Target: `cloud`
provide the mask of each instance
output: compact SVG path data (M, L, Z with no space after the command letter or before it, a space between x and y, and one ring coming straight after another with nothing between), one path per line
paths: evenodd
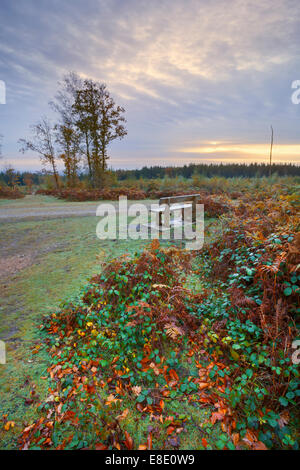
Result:
M112 164L131 165L132 159L147 164L162 158L171 159L175 149L194 147L196 141L215 140L244 141L244 145L267 142L269 127L272 122L280 146L299 138L299 106L291 105L291 81L299 78L299 35L300 6L298 0L265 0L261 2L250 0L130 0L71 1L21 0L17 2L2 0L0 25L1 35L0 55L1 75L7 86L7 105L0 107L0 130L5 135L4 148L18 163L17 138L27 135L29 125L47 112L47 103L54 95L58 81L64 73L73 70L84 76L106 82L116 99L127 111L128 137L111 148ZM241 158L249 159L253 154L239 150ZM230 151L225 150L222 155L228 159Z

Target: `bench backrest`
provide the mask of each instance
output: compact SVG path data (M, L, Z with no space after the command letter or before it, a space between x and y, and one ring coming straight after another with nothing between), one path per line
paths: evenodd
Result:
M165 204L170 205L174 203L193 202L191 203L196 204L197 200L202 196L199 194L193 194L189 195L183 195L177 196L163 197L159 199L159 203L160 205Z

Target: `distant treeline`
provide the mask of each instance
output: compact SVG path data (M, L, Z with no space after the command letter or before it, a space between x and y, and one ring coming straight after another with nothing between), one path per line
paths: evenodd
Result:
M253 163L248 165L246 164L191 164L180 167L167 167L155 166L132 170L110 170L109 173L114 177L110 179L112 187L116 181L123 181L127 179L135 180L146 179L157 179L182 177L188 179L196 175L210 178L213 177L223 177L227 178L240 177L250 178L261 177L268 177L270 174L270 165ZM0 183L11 186L15 184L22 186L37 186L44 185L47 179L52 177L41 172L21 172L11 169L0 172ZM272 166L272 173L281 176L300 176L300 166L289 164L276 164ZM88 172L82 172L78 174L78 180L83 181L88 179ZM59 177L64 182L66 178L64 174Z
M246 177L250 178L259 177L265 177L270 175L270 166L267 164L256 164L258 163L246 164L235 163L233 164L193 164L185 165L182 167L163 167L159 166L145 167L141 169L131 170L116 170L118 180L133 179L151 179L169 177L171 178L178 177L190 178L196 174L206 177L212 177L216 176L229 178L236 177ZM279 176L300 176L300 166L289 164L276 164L272 166L272 174L276 174Z

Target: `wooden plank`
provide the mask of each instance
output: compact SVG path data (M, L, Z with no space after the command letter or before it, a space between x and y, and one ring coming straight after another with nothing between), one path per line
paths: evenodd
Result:
M191 194L191 195L171 196L167 197L163 197L159 199L159 203L160 205L164 204L168 204L169 205L173 203L179 203L187 201L192 201L194 202L195 200L200 198L202 196L199 194Z

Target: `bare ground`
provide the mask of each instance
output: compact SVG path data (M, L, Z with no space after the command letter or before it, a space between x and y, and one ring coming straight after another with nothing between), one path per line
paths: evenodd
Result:
M16 222L22 220L38 220L54 218L69 217L92 216L96 215L96 211L99 204L108 202L116 207L116 211L118 212L118 201L98 201L76 202L71 202L61 201L50 197L29 195L22 199L14 201L1 201L0 208L0 222ZM128 201L128 206L134 203L143 202L148 208L152 201Z

